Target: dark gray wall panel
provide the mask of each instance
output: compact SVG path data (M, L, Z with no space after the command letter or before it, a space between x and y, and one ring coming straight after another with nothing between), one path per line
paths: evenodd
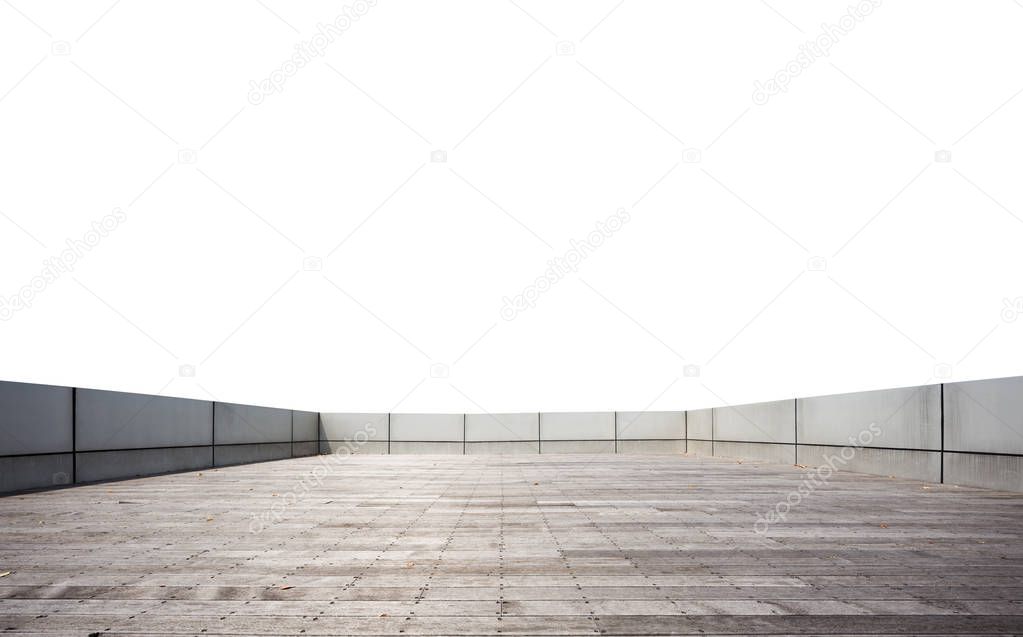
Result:
M132 478L163 473L204 469L212 466L212 447L191 447L189 448L169 448L122 451L105 451L81 452L77 454L77 474L79 482Z
M77 393L77 451L83 451L202 445L211 443L211 403L207 401L87 389L79 389Z
M217 446L215 450L215 466L225 466L291 458L291 442L287 443L264 443Z
M303 442L318 441L318 422L319 416L317 412L296 411L293 412L293 440Z
M11 382L0 382L0 455L40 453L71 452L72 448L72 388Z
M0 492L4 492L49 487L70 484L71 480L73 462L71 453L61 454L6 457L0 457Z
M256 443L279 443L291 440L291 410L216 402L215 407L215 444Z

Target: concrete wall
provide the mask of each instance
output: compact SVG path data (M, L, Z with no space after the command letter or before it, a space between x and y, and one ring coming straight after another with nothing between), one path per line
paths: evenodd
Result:
M687 451L692 454L796 464L810 468L827 464L835 469L936 482L1023 492L1023 377L1005 378L814 397L713 409L687 412Z
M67 484L73 480L73 392L72 388L8 382L0 382L0 492Z
M318 413L100 390L0 382L0 493L94 481L119 479L316 454L319 450Z

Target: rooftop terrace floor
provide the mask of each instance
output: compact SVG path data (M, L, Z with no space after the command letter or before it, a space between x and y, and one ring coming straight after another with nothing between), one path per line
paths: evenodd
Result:
M926 634L1023 632L1023 495L839 472L804 496L798 492L808 469L679 456L391 456L304 458L0 497L0 574L0 625L0 634L430 634ZM757 518L788 498L793 503L784 521L769 526Z

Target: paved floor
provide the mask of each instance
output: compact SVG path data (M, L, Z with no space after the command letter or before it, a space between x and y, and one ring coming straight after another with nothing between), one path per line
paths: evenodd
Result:
M1023 496L838 472L806 496L798 496L805 469L673 456L374 456L306 458L58 490L0 498L0 574L0 622L0 634L46 633L87 634L482 634L1023 633ZM789 496L794 503L784 522L768 525L761 516Z

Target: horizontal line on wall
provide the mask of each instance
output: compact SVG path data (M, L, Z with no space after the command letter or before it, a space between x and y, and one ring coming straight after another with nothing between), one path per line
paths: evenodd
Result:
M52 452L38 452L14 454L7 454L0 456L0 459L7 458L35 457L48 456L69 455L75 452L72 451L56 451Z

